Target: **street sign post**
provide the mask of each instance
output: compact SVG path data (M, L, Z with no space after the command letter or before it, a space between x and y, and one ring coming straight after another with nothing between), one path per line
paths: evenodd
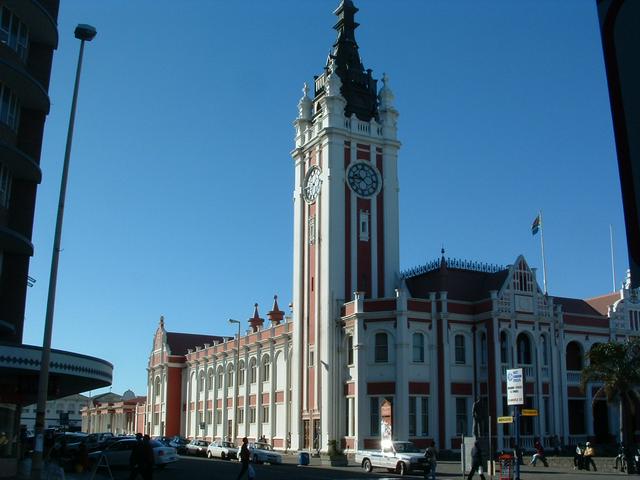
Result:
M497 422L500 424L507 423L513 423L513 417L511 416L503 416L497 418Z
M520 480L520 467L517 459L520 447L520 408L524 403L524 377L522 368L518 368L516 369L507 369L506 374L507 400L507 404L514 407L515 430L516 444L515 480Z
M538 411L535 409L522 409L522 416L538 416Z
M522 367L517 369L507 369L506 373L507 403L509 405L524 405L524 379Z

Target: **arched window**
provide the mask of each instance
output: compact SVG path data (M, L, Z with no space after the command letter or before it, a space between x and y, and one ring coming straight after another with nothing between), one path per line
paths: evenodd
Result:
M255 358L251 358L250 362L249 371L249 382L253 384L254 383L256 383L257 379L256 360Z
M205 376L204 372L201 372L199 376L199 381L198 390L202 392L205 388Z
M456 364L466 364L466 351L465 338L463 334L459 334L455 336L455 360Z
M233 386L234 368L233 364L229 364L227 368L227 387L231 387Z
M223 380L224 372L222 366L219 366L217 370L217 387L218 389L222 388L223 384Z
M384 363L388 362L388 337L387 333L381 332L375 334L375 340L374 359L376 363Z
M424 335L421 333L415 333L412 335L413 357L413 362L420 363L424 363Z
M157 398L158 396L159 398L161 389L160 387L161 383L160 382L160 378L159 376L155 378L154 387L154 393Z
M214 379L214 374L213 369L209 369L208 371L207 378L207 389L209 390L213 389Z
M348 334L347 339L347 365L353 365L354 361L353 346L353 336Z
M582 370L583 366L583 355L582 348L578 342L572 341L567 344L566 350L566 369L569 371L578 371Z
M486 365L487 363L487 337L485 332L482 332L480 336L480 361L481 365Z
M262 366L261 364L262 372L262 381L265 382L270 380L270 359L268 355L264 355L262 359Z
M530 365L532 362L531 347L531 343L528 335L524 333L520 333L517 338L517 360L519 365Z
M238 380L238 385L244 385L245 381L245 365L244 361L240 361L239 364L239 369L238 373L239 377Z
M506 332L502 331L500 334L500 351L501 363L507 365L509 364L508 341L508 337Z

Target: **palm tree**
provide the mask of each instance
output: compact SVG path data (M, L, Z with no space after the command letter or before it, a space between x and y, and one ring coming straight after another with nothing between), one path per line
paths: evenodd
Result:
M594 400L603 392L608 402L620 401L623 443L626 448L625 453L629 461L629 449L633 443L632 435L634 430L631 424L632 416L635 412L636 404L640 399L638 391L640 387L640 338L635 337L623 343L612 341L594 345L587 354L588 363L581 371L581 382L582 390L585 390L589 381L603 384L594 396ZM628 466L634 462L627 462Z

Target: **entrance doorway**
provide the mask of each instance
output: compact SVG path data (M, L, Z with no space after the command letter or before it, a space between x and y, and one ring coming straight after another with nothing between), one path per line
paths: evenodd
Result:
M603 400L596 400L593 405L593 421L594 433L596 438L596 442L600 444L611 443L611 436L609 433L609 419L607 402Z
M309 420L303 420L302 423L302 448L309 450L310 445L309 444L310 440L309 435Z
M320 429L320 420L318 419L314 419L313 422L313 449L317 451L319 451L321 446L320 443L321 434Z

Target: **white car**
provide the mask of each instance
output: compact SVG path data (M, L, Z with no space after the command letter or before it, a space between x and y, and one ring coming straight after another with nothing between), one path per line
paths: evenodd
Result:
M355 458L356 463L360 464L366 472L371 472L374 467L379 467L394 471L400 475L405 475L409 473L413 473L419 470L424 471L427 460L424 455L424 452L415 447L412 442L404 441L390 441L379 450L368 450L356 451Z
M136 445L138 439L134 438L127 438L114 442L105 449L101 451L91 452L89 456L90 461L95 462L100 461L103 455L106 459L110 467L119 466L128 466L132 451ZM154 456L154 465L160 468L163 468L170 463L176 462L179 458L175 448L166 446L155 440L150 440Z
M210 458L216 457L224 460L227 459L237 459L238 452L238 448L231 442L218 440L218 441L211 442L207 448L207 457Z
M278 464L282 464L282 455L274 451L272 446L270 444L261 442L249 443L250 456L250 460L254 463L258 464L263 463Z

